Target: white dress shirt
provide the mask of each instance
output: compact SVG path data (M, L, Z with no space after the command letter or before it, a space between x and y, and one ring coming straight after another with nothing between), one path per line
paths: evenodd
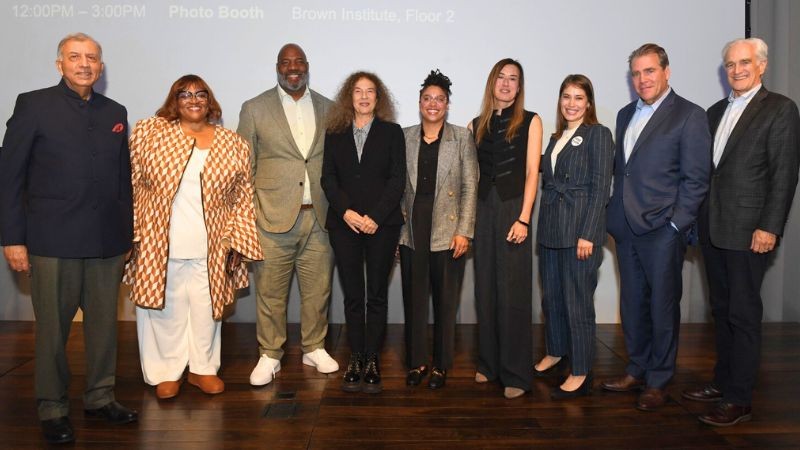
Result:
M310 89L307 84L304 94L300 99L296 101L278 85L277 88L288 124L295 142L303 157L307 158L312 145L316 131L316 125L313 105L310 93ZM310 180L306 169L305 176L303 198L302 204L311 204Z
M762 85L759 84L742 95L736 97L733 91L729 94L728 101L728 105L722 117L715 133L713 151L713 162L715 167L718 165L723 153L728 140L739 119L749 103Z

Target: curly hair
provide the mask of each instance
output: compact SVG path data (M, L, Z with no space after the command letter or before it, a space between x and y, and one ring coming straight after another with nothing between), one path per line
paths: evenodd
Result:
M208 111L207 120L210 122L217 122L221 119L222 113L221 107L217 101L211 89L208 85L200 76L189 74L181 77L173 83L162 106L157 111L156 116L165 118L170 121L174 121L180 117L178 111L178 94L191 86L195 86L197 90L206 90L208 93Z
M439 71L439 69L431 70L430 72L421 85L421 88L419 92L420 98L427 87L432 86L436 86L442 89L446 96L448 101L452 93L451 92L450 87L452 83L448 77Z
M369 72L359 71L352 74L346 78L335 97L333 105L328 115L327 124L326 128L328 132L337 133L345 131L348 127L352 126L355 116L355 111L353 103L353 93L356 83L363 78L372 82L376 88L376 104L374 113L376 117L382 121L390 122L394 122L396 117L394 101L393 97L388 89L376 74Z

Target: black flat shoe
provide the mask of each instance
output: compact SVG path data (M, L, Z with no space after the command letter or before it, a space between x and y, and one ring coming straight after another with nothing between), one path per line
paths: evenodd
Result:
M362 389L362 381L364 361L362 353L352 353L345 373L343 379L342 390L346 392L360 392Z
M420 366L409 371L406 378L406 386L415 386L419 385L424 378L428 372L427 366Z
M533 373L534 377L540 378L544 378L553 376L560 375L566 366L567 357L563 356L557 363L542 371L536 369L536 365L533 366Z
M378 355L375 353L369 353L367 357L365 365L362 387L362 392L372 394L376 394L382 392L382 387L381 378L378 359Z
M71 442L75 441L74 432L68 417L64 416L53 419L43 420L41 422L41 426L44 439L49 443L54 444L58 444Z
M551 391L551 398L555 400L575 398L582 396L587 396L591 394L593 382L593 376L592 372L589 372L581 385L576 389L572 391L565 391L559 386L555 388Z
M124 424L136 421L138 418L138 412L125 407L116 401L113 401L100 408L92 409L86 409L85 411L86 415L94 417L102 417L114 424Z
M431 374L428 385L429 389L438 389L444 387L446 382L446 370L434 367L431 372Z

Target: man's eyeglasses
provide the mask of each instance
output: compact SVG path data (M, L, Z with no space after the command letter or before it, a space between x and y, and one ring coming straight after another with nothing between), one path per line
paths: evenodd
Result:
M208 101L209 95L208 90L201 90L196 92L185 91L181 91L177 93L177 97L179 101L188 101L194 98L198 101L203 102Z

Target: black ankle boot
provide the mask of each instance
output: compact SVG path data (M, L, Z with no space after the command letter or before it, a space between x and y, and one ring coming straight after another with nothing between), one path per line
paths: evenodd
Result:
M362 391L366 393L374 394L382 391L381 379L378 359L378 355L375 353L369 353L366 358L365 369L363 380Z
M363 372L364 362L363 354L359 352L351 353L350 359L345 373L343 379L342 389L346 392L360 392Z

